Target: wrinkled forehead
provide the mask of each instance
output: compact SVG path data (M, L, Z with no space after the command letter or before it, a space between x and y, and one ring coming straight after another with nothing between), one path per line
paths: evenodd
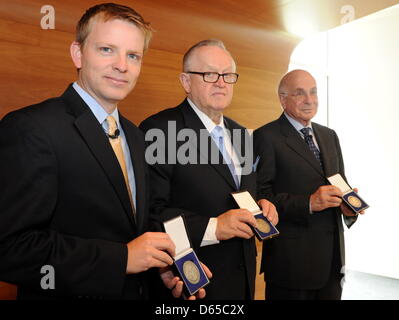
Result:
M198 68L201 70L210 69L206 71L231 72L235 72L236 67L233 59L229 52L219 47L215 46L203 46L195 49L189 60L189 65L193 68Z
M317 89L317 85L315 80L312 75L311 75L307 72L297 70L299 71L294 71L285 75L281 81L280 86L280 91L287 91L287 90L291 92L297 90L307 90L305 91Z

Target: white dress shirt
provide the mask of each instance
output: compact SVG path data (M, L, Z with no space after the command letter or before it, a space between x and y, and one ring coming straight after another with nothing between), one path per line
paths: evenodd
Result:
M223 139L225 146L225 148L233 162L238 179L239 183L241 182L241 175L242 169L240 164L236 153L231 142L231 136L229 130L226 129L224 123L223 114L218 125L216 124L189 99L187 98L189 104L195 112L202 122L209 133L210 134L217 125L223 128L225 137L229 137L229 139ZM218 244L219 242L216 237L217 218L210 218L208 224L208 225L201 243L201 247L209 245Z

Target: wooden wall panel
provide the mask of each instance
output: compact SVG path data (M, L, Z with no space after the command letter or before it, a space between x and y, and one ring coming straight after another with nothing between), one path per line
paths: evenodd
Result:
M3 282L0 281L0 300L14 300L16 299L17 291L17 287L13 285Z
M130 119L137 124L149 115L165 108L177 105L185 96L178 80L183 53L195 42L209 38L218 38L224 41L236 60L240 77L233 102L226 114L231 116L244 125L256 127L274 118L279 111L277 100L275 94L269 95L268 84L274 86L287 67L290 54L299 40L281 31L268 30L260 28L258 23L248 18L250 11L240 2L225 0L219 2L211 8L205 3L198 1L120 1L131 5L150 21L156 31L149 51L145 58L141 76L133 93L120 104L121 111ZM74 37L75 24L85 9L98 2L94 1L49 1L45 3L39 0L14 0L0 5L0 73L5 76L0 79L0 118L10 111L61 94L67 85L75 79L75 71L69 55L69 46ZM52 4L55 9L55 30L41 30L40 25L41 14L40 9L43 4ZM254 3L267 9L265 2L258 0ZM269 23L277 23L275 18L271 17ZM255 110L259 111L262 117L257 116ZM230 7L231 11L224 9Z

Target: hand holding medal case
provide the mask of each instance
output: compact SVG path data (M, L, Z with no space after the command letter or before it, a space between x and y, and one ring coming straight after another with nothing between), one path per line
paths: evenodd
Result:
M343 200L346 204L353 212L357 214L361 211L366 209L369 208L369 207L365 201L348 185L339 173L336 174L327 178L330 183L335 186L339 188L343 194L342 198Z
M193 295L201 288L205 286L210 282L203 269L194 251L191 246L187 233L183 216L179 216L165 222L164 223L165 232L170 236L176 247L174 259L174 264L179 274L185 285L184 289L188 295Z
M243 191L241 192L237 192L231 193L240 208L242 209L246 209L252 213L253 213L257 223L257 228L254 227L255 234L260 241L274 237L280 234L275 226L264 216L262 211L257 204L251 195L248 191Z

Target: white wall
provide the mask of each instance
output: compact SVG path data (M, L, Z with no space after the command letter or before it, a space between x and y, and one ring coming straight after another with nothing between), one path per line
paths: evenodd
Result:
M320 111L321 115L315 120L328 125L335 130L340 138L346 169L346 175L352 187L357 187L361 196L369 203L370 207L352 228L345 232L346 242L346 268L399 279L399 109L399 4L392 7L303 41L293 54L290 69L301 67L317 73L318 80L325 84L328 77L328 90L318 91L321 96Z

